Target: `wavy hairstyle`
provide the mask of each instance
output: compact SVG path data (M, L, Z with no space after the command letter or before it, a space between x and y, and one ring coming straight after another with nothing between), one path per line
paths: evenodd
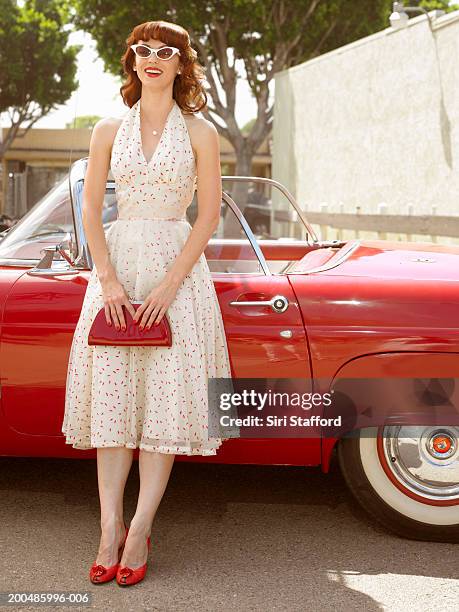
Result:
M132 107L141 96L142 84L133 66L135 62L135 55L130 46L140 40L147 41L151 38L160 40L165 44L177 47L180 51L179 61L181 73L176 75L173 85L173 97L182 110L191 113L199 112L207 106L207 96L202 84L205 70L197 60L197 52L191 47L189 34L184 28L176 24L161 20L145 22L134 27L132 31L126 40L127 47L121 59L124 73L127 77L120 89L120 93L126 106Z

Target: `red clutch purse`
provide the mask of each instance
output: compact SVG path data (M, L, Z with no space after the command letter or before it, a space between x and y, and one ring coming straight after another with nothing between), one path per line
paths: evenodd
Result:
M165 313L158 325L153 324L150 329L145 328L140 331L139 324L134 322L131 315L128 310L124 307L124 313L126 324L126 330L118 329L113 325L109 326L106 321L105 310L103 306L98 312L93 322L88 335L88 345L153 346L172 346L172 335L170 325ZM131 302L136 311L142 302Z

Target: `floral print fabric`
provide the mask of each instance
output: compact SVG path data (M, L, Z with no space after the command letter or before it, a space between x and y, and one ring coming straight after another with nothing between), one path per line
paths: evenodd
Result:
M104 305L96 268L92 269L71 346L67 374L64 420L61 427L67 443L78 449L121 446L165 453L192 455L215 455L223 439L208 437L208 378L231 377L230 362L220 307L205 255L201 254L191 271L185 278L167 311L172 333L172 347L153 347L91 346L87 344L89 330L98 311ZM139 100L129 110L118 129L112 148L112 166L119 215L106 232L107 247L118 277L131 300L142 301L161 280L183 248L191 230L185 214L192 200L196 178L196 166L188 130L180 108L175 100L153 156L147 162L142 151Z

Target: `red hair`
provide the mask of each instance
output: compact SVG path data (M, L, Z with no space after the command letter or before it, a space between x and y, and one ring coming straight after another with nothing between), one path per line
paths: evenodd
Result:
M132 31L126 40L127 47L121 59L124 73L127 77L120 89L120 93L126 106L132 107L141 95L142 84L133 66L135 62L135 55L130 46L140 40L147 41L151 38L159 40L168 45L176 47L180 50L180 67L181 73L176 75L173 85L173 97L182 110L193 113L201 110L207 106L207 97L201 82L204 77L204 69L196 59L198 53L191 47L189 33L182 27L173 23L161 20L145 22L134 27Z

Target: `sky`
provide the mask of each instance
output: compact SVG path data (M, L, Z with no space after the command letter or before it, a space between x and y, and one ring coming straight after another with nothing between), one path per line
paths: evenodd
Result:
M119 90L121 83L117 78L105 71L103 62L97 55L95 42L88 33L81 31L74 31L69 36L69 44L83 44L82 48L77 56L78 68L76 79L79 83L79 87L69 99L65 105L61 105L54 111L36 122L33 127L40 128L64 128L66 123L74 120L75 115L97 115L101 117L113 116L120 117L124 115L128 109L123 103ZM256 116L256 103L244 78L239 78L236 93L236 119L240 127ZM239 74L244 75L243 63L239 59L236 65Z

